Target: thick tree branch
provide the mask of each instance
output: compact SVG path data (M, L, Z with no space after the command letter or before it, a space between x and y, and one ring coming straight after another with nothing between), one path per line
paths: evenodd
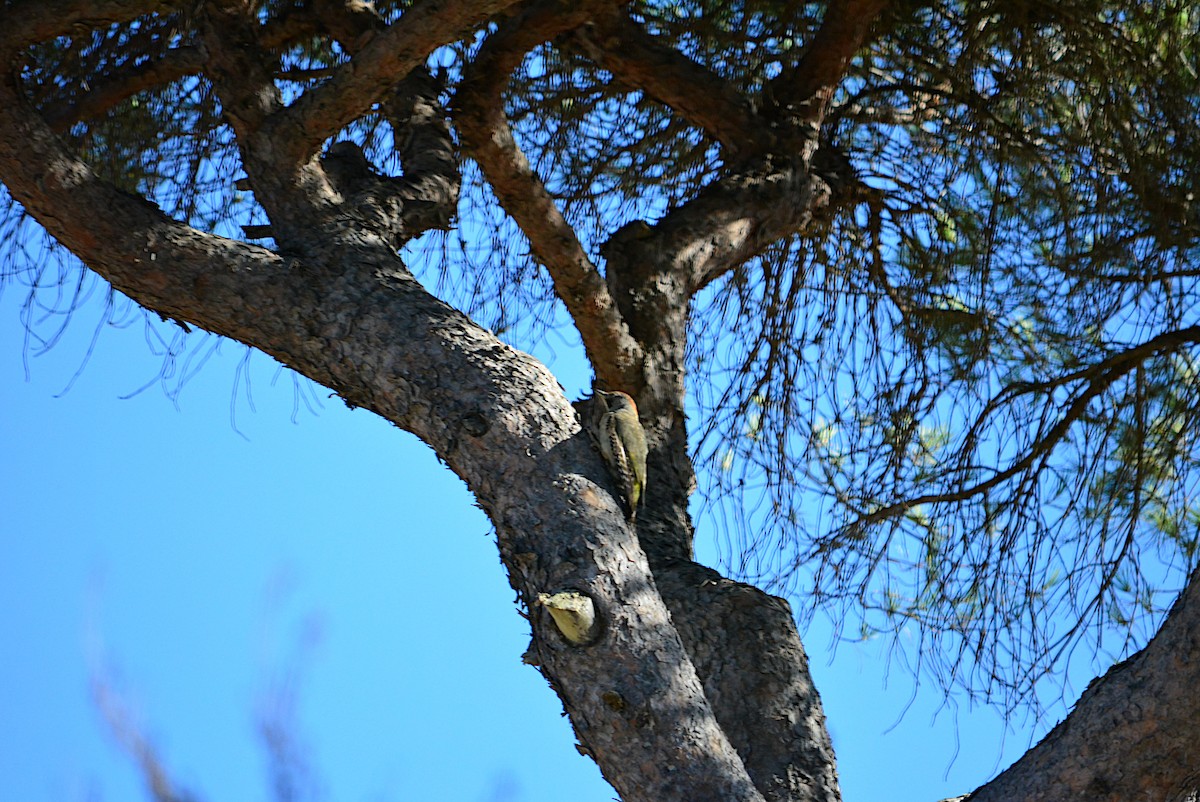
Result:
M765 89L764 96L772 108L771 116L788 119L803 127L819 128L834 92L841 82L852 60L867 40L876 19L887 5L889 0L830 0L820 28L806 48L805 55L796 68L777 77Z
M1200 789L1200 740L1195 735L1200 716L1200 695L1195 692L1200 666L1200 569L1196 569L1160 629L1145 648L1090 683L1068 717L1053 729L1042 741L997 778L967 797L970 802L1021 799L1033 802L1069 799L1086 799L1101 802L1126 802L1130 800L1193 800Z
M338 217L349 214L397 247L429 228L446 228L454 212L460 184L457 159L438 97L441 87L420 64L395 84L381 101L394 130L394 140L406 170L403 179L377 175L358 146L349 142L337 143L318 166L315 162L291 163L288 146L263 129L284 110L264 53L255 46L256 25L238 2L224 8L218 3L210 6L205 40L210 56L209 70L237 134L249 180L272 220L271 235L289 248L322 230L323 226ZM314 21L332 30L354 59L374 35L387 36L387 25L366 7L326 2L316 6ZM262 235L265 231L250 229L247 234Z
M196 74L203 68L205 61L203 52L197 47L181 47L170 51L162 58L145 63L127 65L105 76L104 80L92 84L85 95L76 102L42 110L53 131L60 134L67 131L78 122L95 119L103 115L123 101L152 88L169 84L188 75Z
M246 335L244 327L270 305L288 279L282 258L268 250L203 233L168 218L157 207L140 198L122 192L99 180L84 164L68 152L23 97L14 72L8 72L0 80L0 167L5 186L51 234L70 247L85 263L98 270L110 268L106 276L115 287L137 297L141 303L169 316L191 320L179 299L237 286L241 302L222 312L223 319L203 322L208 328L225 328L230 336ZM213 263L221 265L219 272L212 269Z
M740 753L754 782L768 802L836 802L840 799L835 759L819 697L808 668L808 662L789 604L754 587L726 579L707 567L689 561L655 567L656 582L671 611L672 619L703 681L707 697L726 733Z
M24 99L12 71L0 79L0 181L58 239L115 286L145 306L261 348L295 369L422 437L468 482L495 523L513 583L531 611L537 594L571 587L592 596L606 625L600 640L584 649L566 644L545 616L532 617L541 666L565 700L579 736L628 802L679 797L697 800L762 800L715 718L654 583L647 560L615 503L581 472L604 474L552 374L427 293L403 267L390 246L348 220L340 233L332 228L287 261L264 249L200 233L165 217L152 205L108 187L67 151Z
M395 147L403 168L403 178L390 180L389 187L391 195L403 202L403 212L399 220L407 238L432 228L446 229L456 210L461 183L459 156L450 133L446 111L440 99L442 84L422 66L413 70L401 83L383 105L388 120L393 127Z
M410 72L380 104L393 131L394 146L403 166L404 178L375 177L360 150L354 158L373 178L347 189L344 181L334 180L353 205L385 217L397 245L426 230L447 227L456 207L461 183L459 162L440 97L443 87L423 65ZM321 24L353 58L374 36L386 31L387 24L369 5L359 0L317 0L312 7ZM350 143L340 143L334 146L345 155ZM333 167L333 161L327 156L324 163L327 170Z
M602 68L609 71L617 81L631 88L644 91L648 96L669 107L692 125L702 129L731 153L763 152L769 149L773 140L769 127L757 117L745 95L720 76L671 47L665 46L619 10L597 15L593 22L579 27L571 34L569 42Z
M514 4L518 0L422 0L405 11L400 19L365 43L356 55L327 81L305 93L293 104L273 117L263 134L275 141L282 150L281 159L299 163L311 157L325 141L384 98L387 92L416 68L438 47L461 38L499 12Z
M799 232L811 221L814 211L825 206L831 196L828 184L797 163L784 163L776 167L770 159L757 168L726 177L705 188L692 200L669 212L654 226L634 236L614 237L605 250L633 247L630 256L623 260L627 265L616 278L623 285L635 287L645 281L636 274L655 263L645 258L645 254L658 254L670 262L672 271L679 276L689 298L717 278L761 252L767 245Z
M202 26L203 45L208 56L206 71L221 101L223 114L234 130L245 170L256 197L270 217L272 235L282 248L296 248L310 237L317 236L321 228L339 209L343 200L314 160L296 161L284 142L276 139L267 124L286 111L281 93L274 81L274 57L259 47L257 42L258 22L242 0L216 0L205 5Z
M322 3L314 12L320 21L352 40L347 47L353 57L328 80L286 108L256 41L257 27L240 3L212 3L207 9L208 28L205 40L210 54L209 70L238 137L244 166L257 196L271 219L270 233L285 247L296 247L341 214L355 215L396 245L427 227L443 227L449 219L458 189L457 165L444 124L437 113L436 90L430 96L422 61L436 47L461 35L506 3L500 2L470 4L427 1L410 8L397 23L381 29L375 16L359 2L338 9L334 3ZM403 117L410 130L397 130L397 143L416 141L406 168L414 168L403 183L371 177L360 154L351 165L354 181L334 186L313 157L321 143L376 103L394 101L393 118ZM420 69L424 78L405 88L403 81Z
M465 149L479 165L505 209L529 239L533 253L549 272L557 294L572 316L599 379L614 387L637 388L628 379L641 363L641 347L631 336L608 292L608 288L577 237L515 141L503 109L502 92L510 75L531 48L590 19L598 9L611 5L611 0L596 2L575 4L567 13L556 3L540 3L502 27L483 44L477 57L468 68L455 97L455 118Z
M0 49L14 49L61 36L68 36L109 24L125 22L145 14L177 10L189 4L183 0L77 0L49 3L43 0L14 0L0 9ZM8 68L6 63L1 68Z
M203 30L203 43L209 57L206 73L212 80L222 103L224 116L233 126L253 180L253 162L268 163L286 170L294 165L275 156L265 156L254 151L271 151L267 148L250 146L267 118L284 109L282 95L274 81L274 59L257 46L257 21L244 2L237 0L217 0L207 5Z

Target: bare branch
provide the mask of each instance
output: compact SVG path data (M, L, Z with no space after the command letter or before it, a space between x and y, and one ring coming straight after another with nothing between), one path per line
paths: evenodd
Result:
M818 127L823 119L829 102L855 55L866 41L876 19L887 5L889 0L842 0L828 3L825 17L819 30L807 47L804 57L795 69L784 73L773 80L763 92L778 114L796 118L796 122Z
M657 224L637 237L618 244L616 237L604 246L607 254L612 248L633 246L634 252L627 253L620 282L633 287L641 280L634 271L654 269L665 260L671 264L673 273L685 282L688 298L698 292L718 277L744 263L772 243L801 231L812 220L813 211L828 204L831 189L826 182L798 164L783 164L776 167L769 160L757 169L736 173L713 183L688 202L670 212Z
M1004 773L969 796L972 802L1015 799L1057 799L1080 798L1117 801L1140 798L1195 799L1197 783L1196 767L1200 764L1200 742L1194 736L1195 722L1200 719L1200 695L1179 674L1200 662L1200 569L1196 570L1159 630L1146 647L1089 684L1067 718ZM1129 770L1130 766L1155 766L1155 772Z
M594 2L577 4L566 14L557 3L538 4L497 31L483 45L475 61L469 66L455 98L455 118L465 149L480 166L504 208L529 239L533 253L549 272L558 297L564 302L575 323L598 375L622 372L641 362L641 347L630 336L605 283L574 232L515 141L503 109L501 93L511 73L531 48L590 19L598 9L611 3Z
M746 96L719 75L690 59L675 49L661 44L640 26L618 10L608 14L598 15L594 23L581 26L570 36L570 42L597 64L612 73L616 80L632 88L638 89L672 109L691 124L701 129L732 153L761 152L769 148L773 138L768 126L758 119Z
M126 702L105 677L95 677L92 682L92 693L100 712L117 742L137 764L148 792L154 802L195 802L196 796L184 789L168 769L158 749L135 719Z
M76 0L72 2L45 3L41 0L16 0L5 5L0 13L0 50L13 50L59 36L67 36L109 24L127 21L146 14L177 10L187 5L183 0Z
M1185 344L1200 342L1200 325L1163 333L1146 342L1120 352L1085 370L1071 374L1076 380L1086 378L1087 383L1068 406L1056 423L1032 444L1024 455L1007 468L976 484L956 491L926 494L894 503L860 517L848 528L856 529L874 524L925 504L950 503L960 502L989 491L1027 470L1050 452L1085 413L1091 402L1121 378L1140 366L1144 360L1157 353L1174 350ZM1020 384L1003 389L999 396L1013 396L1030 392L1031 385ZM985 408L980 418L997 405L994 399ZM1054 381L1045 386L1058 386L1062 381Z
M356 55L326 82L310 90L288 108L273 116L263 133L282 150L281 159L299 164L313 155L324 142L385 97L387 92L416 68L438 47L461 38L495 14L514 4L518 0L485 0L481 2L466 0L424 0L410 7L397 22L370 38Z
M142 64L129 65L110 74L101 82L93 84L87 93L75 103L45 110L44 115L51 128L57 133L63 133L79 122L98 118L123 101L151 88L169 84L185 76L199 72L204 64L204 56L201 50L195 47L182 47L170 51L161 59Z

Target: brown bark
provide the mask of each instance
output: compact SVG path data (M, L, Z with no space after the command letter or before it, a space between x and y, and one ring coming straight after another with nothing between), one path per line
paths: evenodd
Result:
M1072 713L1007 771L966 798L971 802L1020 799L1032 802L1073 799L1119 802L1159 801L1180 802L1196 799L1200 789L1200 738L1195 737L1200 718L1200 696L1195 687L1195 667L1200 664L1200 569L1196 570L1155 637L1146 647L1090 683L1074 706Z
M833 4L798 70L777 80L767 115L701 66L660 48L612 2L525 4L487 36L456 94L458 132L507 211L523 229L580 332L600 382L635 394L648 435L650 483L636 533L627 525L607 475L550 372L424 290L395 253L400 246L427 229L445 227L453 214L459 180L453 144L425 58L438 46L471 34L515 2L418 1L389 26L358 0L312 0L288 24L265 29L243 1L205 3L200 19L203 58L118 74L97 100L53 113L58 126L99 111L133 91L198 68L213 82L238 141L248 182L267 212L279 252L203 233L100 181L30 105L19 64L28 45L85 26L121 22L179 4L80 0L46 11L43 3L9 3L0 18L0 180L33 217L92 269L149 309L251 345L422 438L470 487L497 528L501 556L530 615L535 640L529 653L561 698L582 744L625 800L838 800L835 758L788 603L693 563L688 497L694 484L683 404L689 306L695 294L776 242L801 233L836 191L813 165L824 108L884 5L878 0ZM604 276L513 139L501 100L510 73L530 49L561 34L627 85L644 90L737 155L719 178L655 222L626 225L603 246ZM1196 748L1184 739L1200 712L1174 679L1196 660L1200 580L1196 579L1148 649L1090 688L1066 724L977 798L1140 798L1195 785ZM322 30L352 57L289 106L275 85L276 50L291 36ZM381 176L357 147L340 142L318 157L321 144L378 104L395 130L404 177ZM599 637L583 647L566 642L535 598L567 590L587 594L600 613ZM1118 771L1121 756L1138 752L1169 757L1170 766L1136 775Z
M398 80L424 64L425 60L437 47L461 38L496 13L513 5L517 0L451 0L423 0L406 11L400 20L365 43L352 61L340 68L329 80L308 92L273 119L266 135L278 138L284 157L298 163L314 154L325 139L335 134L382 99Z
M370 409L423 438L466 480L495 523L512 580L530 610L538 593L570 587L593 596L604 623L604 637L584 650L566 645L546 618L532 617L541 667L560 693L580 736L625 799L761 800L715 718L655 586L646 558L615 503L585 476L604 476L552 374L427 293L401 265L388 240L354 222L329 225L286 259L266 250L199 232L169 219L151 205L107 187L61 145L23 97L16 75L9 71L0 87L0 172L8 189L55 237L119 289L163 314L260 347L294 369L339 392L348 403ZM4 61L12 64L17 43L9 39ZM319 206L331 201L320 197L310 219L323 219ZM249 107L269 120L270 105Z
M197 74L203 66L203 55L197 47L182 47L171 51L162 58L136 65L106 77L106 82L92 87L88 93L73 104L42 110L50 126L56 133L62 134L80 121L97 118L124 101L143 91L172 82L187 75Z
M612 5L612 0L576 4L570 13L563 13L556 2L533 4L527 11L507 22L484 44L478 56L468 68L455 97L456 120L467 154L478 163L507 213L516 221L531 244L531 249L552 278L556 293L574 319L598 379L614 388L636 390L643 356L640 343L629 335L628 328L616 308L601 275L516 142L503 109L502 93L512 72L531 48L588 20L598 10Z
M795 70L785 73L774 79L766 94L772 101L769 115L793 120L804 125L820 126L833 94L845 75L852 61L869 37L870 29L888 4L888 0L841 0L828 4L821 26Z
M773 133L757 116L747 97L718 75L673 49L661 45L638 25L618 11L595 15L595 20L574 30L569 42L628 87L642 90L718 141L731 153L762 153L772 146Z

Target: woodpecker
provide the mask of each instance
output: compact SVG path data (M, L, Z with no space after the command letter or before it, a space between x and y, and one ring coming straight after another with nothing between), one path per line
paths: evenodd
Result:
M629 395L621 391L612 392L596 390L595 401L600 408L596 416L596 430L594 434L599 449L628 504L629 520L633 521L646 486L646 471L647 447L644 430L639 420L636 405Z

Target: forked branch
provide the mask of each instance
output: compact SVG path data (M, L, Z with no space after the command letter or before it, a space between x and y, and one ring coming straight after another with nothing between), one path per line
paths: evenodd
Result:
M640 362L642 349L630 335L604 281L571 227L515 140L503 107L502 93L509 76L530 49L589 20L598 10L612 1L577 3L566 13L555 3L539 3L504 25L485 42L467 71L455 97L455 118L466 152L477 162L503 206L529 239L533 253L549 272L557 294L572 316L594 366L621 372Z
M868 39L875 21L888 4L888 0L841 0L828 3L825 17L813 40L807 44L805 54L795 69L782 73L768 85L765 95L775 108L775 116L787 118L803 126L820 127L834 92L841 83L855 55L859 53Z
M279 143L288 160L298 164L312 156L324 142L383 99L398 81L420 66L436 48L464 37L497 13L514 4L516 0L421 0L406 10L401 18L365 43L352 59L337 69L327 81L305 93L294 103L273 117L267 135Z

